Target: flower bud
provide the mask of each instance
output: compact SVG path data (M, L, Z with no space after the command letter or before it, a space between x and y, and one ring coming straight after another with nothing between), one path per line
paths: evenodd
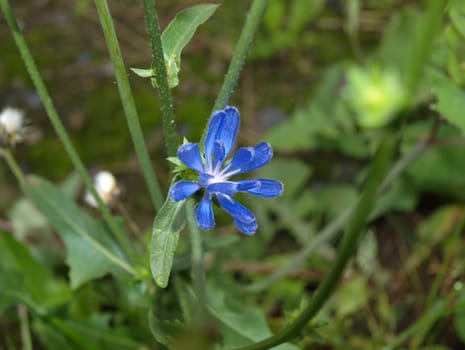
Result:
M0 114L0 144L5 144L10 146L14 146L23 140L25 130L24 123L24 112L19 109L11 107L6 107Z
M120 193L120 189L115 178L111 172L105 171L100 171L95 175L93 180L95 188L97 192L102 199L105 205L111 205ZM97 201L89 190L87 190L84 197L84 201L90 206L97 208L98 206Z

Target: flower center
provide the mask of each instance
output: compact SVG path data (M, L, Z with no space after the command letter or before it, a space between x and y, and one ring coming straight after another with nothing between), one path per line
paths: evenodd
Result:
M226 176L222 175L220 171L213 171L211 175L211 173L203 173L199 175L199 179L202 186L205 187L212 184L225 181L227 178Z

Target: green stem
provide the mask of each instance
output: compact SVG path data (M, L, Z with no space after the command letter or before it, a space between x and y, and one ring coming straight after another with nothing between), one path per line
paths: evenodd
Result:
M119 45L109 8L106 0L95 0L95 2L107 46L113 65L118 88L130 133L141 168L150 193L151 199L156 210L160 210L163 203L163 197L158 180L154 172L148 152L145 143L143 134L139 120L137 111Z
M154 66L156 74L156 78L159 89L158 88L161 105L161 109L163 121L163 126L167 151L170 157L176 156L178 145L172 97L168 81L162 44L158 19L155 9L155 0L143 0L144 13L146 24L150 39Z
M214 111L224 108L228 103L233 92L237 84L239 76L241 72L250 49L253 39L261 21L268 0L254 0L248 13L247 18L234 51L234 53L227 72L224 81L214 105L213 110ZM204 144L207 131L208 123L207 124L202 135L200 144Z
M24 176L18 164L11 153L11 151L7 149L0 148L0 154L5 160L8 166L17 180L20 184L24 183Z
M100 197L95 188L93 182L72 143L59 117L41 76L36 66L28 47L10 7L8 0L0 0L0 6L4 14L12 35L31 78L43 103L50 120L67 153L86 186L96 199L99 208L106 222L121 246L129 257L133 257L132 248L123 232L116 223L109 210Z
M363 231L363 229L375 203L378 190L390 164L391 159L395 146L395 139L389 138L382 143L382 146L378 153L370 170L364 190L357 206L348 224L347 229L340 246L335 260L329 272L321 283L313 296L311 301L298 316L294 321L282 330L274 335L257 343L239 349L241 350L257 350L268 349L285 342L299 335L302 330L321 308L332 293L336 287L348 262L352 256L356 248Z
M197 309L195 313L195 328L201 328L205 324L206 318L206 296L205 285L206 283L203 265L202 242L200 233L194 217L194 208L192 200L188 200L186 204L187 220L191 241L192 276L194 281L194 285L198 302Z

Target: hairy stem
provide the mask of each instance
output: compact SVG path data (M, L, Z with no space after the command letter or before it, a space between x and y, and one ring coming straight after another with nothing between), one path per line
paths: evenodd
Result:
M158 19L155 7L155 0L143 0L144 13L146 24L150 39L154 64L156 73L156 77L161 105L161 109L163 121L163 127L168 155L171 157L176 156L178 145L172 97L168 81L163 49Z

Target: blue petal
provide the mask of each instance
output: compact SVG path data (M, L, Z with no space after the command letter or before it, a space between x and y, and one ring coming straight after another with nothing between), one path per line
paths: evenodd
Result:
M254 214L250 210L243 206L239 203L231 198L230 196L219 193L215 193L218 202L222 208L236 220L245 223L250 223L256 220Z
M235 222L239 230L243 233L247 235L251 235L255 233L257 229L258 226L256 220L253 221L248 223L243 222L236 219L234 219Z
M256 180L260 185L254 188L249 189L244 191L252 194L264 197L269 197L269 198L278 196L282 194L284 185L280 181L269 179L256 179Z
M200 183L196 182L184 181L179 181L172 186L169 193L171 198L175 201L179 201L184 199L190 196L199 190L201 187Z
M243 191L249 192L252 190L258 190L258 189L261 185L260 181L256 180L257 179L253 179L251 180L245 180L237 182L237 190L240 191L245 192Z
M273 151L272 150L271 145L265 142L257 144L254 148L254 152L252 158L247 162L243 164L235 169L230 169L226 172L225 176L232 176L232 175L244 173L252 171L262 167L268 163L271 159L273 155Z
M205 141L205 156L207 160L207 164L212 165L212 161L215 141L220 141L223 143L225 151L225 158L229 154L236 138L240 122L240 118L238 110L234 107L226 107L225 109L214 112L210 120L207 135Z
M196 211L196 220L199 227L204 230L209 230L215 226L214 216L213 211L211 194L205 192L205 194L198 207Z
M208 185L207 190L208 192L213 193L222 193L226 195L232 196L238 192L238 186L236 182L224 181L220 182L218 182Z
M225 149L224 145L222 141L216 141L214 144L214 160L212 160L212 169L210 170L213 170L222 165L226 155L225 153Z
M251 147L242 147L244 148L239 148L233 157L230 163L224 168L223 172L233 173L235 170L248 163L253 157L255 152L253 148Z
M204 167L201 156L200 151L198 144L187 143L189 144L182 145L178 151L178 158L188 167L199 172L204 172Z

